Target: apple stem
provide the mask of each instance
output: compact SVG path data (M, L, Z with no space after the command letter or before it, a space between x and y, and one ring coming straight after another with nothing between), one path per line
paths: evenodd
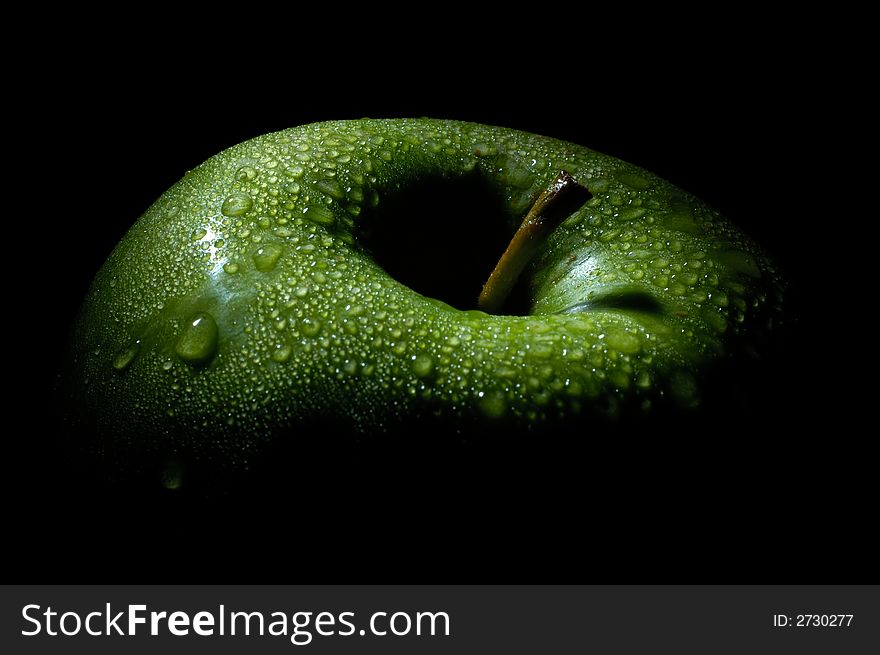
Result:
M478 309L488 313L497 313L508 297L522 272L546 241L550 234L569 216L582 206L592 195L587 188L580 184L567 172L561 170L547 188L542 191L531 207L484 285L478 301Z

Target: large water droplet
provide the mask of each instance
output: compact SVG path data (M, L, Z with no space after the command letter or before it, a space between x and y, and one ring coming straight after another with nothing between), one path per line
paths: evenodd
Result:
M253 200L250 195L243 193L234 193L225 199L221 207L221 213L226 216L233 217L243 215L253 207Z
M316 182L315 186L323 193L337 200L341 200L346 196L341 186L338 181L331 179L323 179Z
M269 272L274 269L283 252L282 246L276 244L269 244L258 249L253 255L253 260L258 271L263 272Z
M213 358L217 351L219 335L219 330L215 320L209 313L198 313L189 320L179 338L175 347L176 354L186 361L195 364L205 364Z
M324 206L318 205L312 205L303 209L304 218L312 222L322 225L330 225L334 223L335 219L333 212Z
M140 349L140 342L139 340L118 354L114 359L112 364L114 369L121 372L126 370L129 367L136 357Z

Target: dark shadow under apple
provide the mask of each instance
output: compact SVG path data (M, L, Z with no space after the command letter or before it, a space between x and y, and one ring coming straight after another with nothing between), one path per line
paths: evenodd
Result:
M301 424L280 435L242 471L231 472L186 459L144 462L144 470L123 480L100 463L71 453L57 468L57 488L69 490L65 498L56 498L52 521L70 541L41 545L53 555L48 573L86 571L98 582L148 571L152 582L237 582L383 580L394 582L418 575L428 580L489 582L525 580L564 581L571 575L604 581L619 575L661 575L673 561L685 575L695 575L713 544L753 539L740 506L754 480L773 480L774 471L756 455L767 450L766 431L781 430L785 417L774 413L773 384L783 373L773 368L769 377L735 376L727 369L712 372L716 391L697 412L668 414L616 424L598 422L515 433L488 425L467 430L424 420L401 425L387 435L361 436L344 431L330 419ZM680 551L680 535L688 535L694 554ZM77 563L74 571L65 570L67 560Z

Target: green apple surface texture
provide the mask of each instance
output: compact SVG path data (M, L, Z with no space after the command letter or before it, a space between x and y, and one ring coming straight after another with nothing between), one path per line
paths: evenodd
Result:
M694 197L638 167L574 144L503 128L429 119L362 120L309 124L256 138L224 151L185 175L148 210L118 245L95 279L76 325L66 378L78 417L105 447L242 463L273 439L298 439L300 429L324 417L353 432L377 434L400 425L447 425L450 437L470 427L496 434L506 429L539 431L552 425L583 426L584 438L596 437L598 424L669 411L699 411L706 371L716 363L755 350L778 317L782 285L772 263L734 225ZM506 244L533 202L562 169L593 194L552 232L521 276L525 315L490 315L476 310L476 295L503 250L489 254L483 279L474 280L474 306L456 308L413 290L387 273L364 237L362 222L381 223L385 204L434 182L468 181L461 189L502 198L504 207L496 227ZM452 227L422 222L416 206L407 220L427 235ZM440 273L460 265L452 251L435 265ZM468 231L455 224L463 241ZM462 212L472 202L461 197Z

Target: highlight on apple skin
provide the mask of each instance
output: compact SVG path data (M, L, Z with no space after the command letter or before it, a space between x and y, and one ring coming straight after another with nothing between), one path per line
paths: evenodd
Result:
M450 440L460 433L535 432L574 425L589 440L597 426L668 412L694 412L712 391L706 372L716 365L757 351L781 315L783 281L771 261L734 225L698 199L642 169L578 145L498 127L429 119L360 120L306 125L259 137L228 149L193 170L158 199L116 247L94 280L76 325L64 378L72 421L93 437L92 446L116 459L177 455L240 467L274 440L304 438L305 427L324 420L353 433L377 435L402 425L447 426ZM587 191L537 246L516 279L513 298L490 314L477 310L477 295L523 218L562 170ZM458 307L422 294L461 284L458 271L478 266ZM388 247L388 220L401 235L393 247L420 271L422 288L408 288L407 274ZM459 255L457 245L490 234L493 247L479 248L480 263ZM447 239L448 256L432 262L424 244L440 235Z

